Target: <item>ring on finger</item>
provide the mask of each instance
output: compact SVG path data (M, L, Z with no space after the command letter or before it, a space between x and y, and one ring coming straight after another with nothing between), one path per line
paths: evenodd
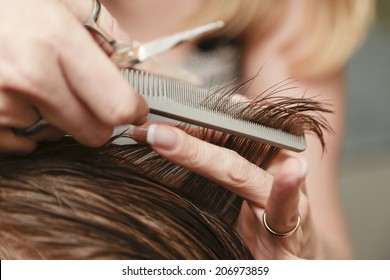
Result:
M264 210L263 215L263 223L267 231L273 235L280 238L286 238L292 236L298 229L300 225L301 221L301 217L298 213L298 217L297 222L294 228L287 232L280 233L272 229L268 224L266 218L266 213Z
M15 134L28 137L29 136L31 136L41 131L48 126L48 124L46 120L41 117L39 120L32 125L26 128L21 129L17 128L13 128L13 130Z

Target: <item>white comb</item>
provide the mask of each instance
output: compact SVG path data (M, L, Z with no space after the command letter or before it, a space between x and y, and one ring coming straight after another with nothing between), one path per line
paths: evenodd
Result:
M252 140L261 142L285 149L299 152L306 149L306 143L304 135L295 135L282 130L269 127L242 119L237 115L216 110L212 108L208 108L205 101L211 98L219 98L218 95L211 95L208 90L180 81L132 69L122 70L123 76L135 90L145 97L148 102L151 113L177 120L203 127L244 137ZM224 102L223 106L227 108L233 106L237 106L237 102L232 101Z

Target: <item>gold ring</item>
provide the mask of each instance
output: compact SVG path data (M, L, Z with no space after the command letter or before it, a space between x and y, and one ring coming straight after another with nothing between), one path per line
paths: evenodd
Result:
M273 235L280 238L286 238L292 235L296 232L300 225L301 221L301 217L298 213L298 217L297 222L294 228L291 230L287 232L281 233L277 232L270 228L270 227L267 222L266 217L266 213L264 210L263 215L263 223L267 231Z

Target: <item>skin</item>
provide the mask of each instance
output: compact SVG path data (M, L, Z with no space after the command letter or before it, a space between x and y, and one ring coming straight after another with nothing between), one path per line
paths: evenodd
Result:
M246 160L233 151L207 143L185 133L181 130L170 126L154 124L148 127L136 127L132 129L132 135L139 141L145 140L145 128L147 132L146 140L157 153L175 163L191 170L216 182L244 198L245 202L241 210L239 219L236 227L253 255L257 259L280 259L319 258L323 257L318 237L313 228L310 213L310 207L307 197L304 192L306 169L304 161L290 156L286 156L274 176ZM278 238L267 232L262 221L262 214L266 211L268 225L278 232L288 232L297 225L298 213L302 218L301 224L295 234L287 238Z
M147 106L144 100L133 92L122 80L117 70L104 52L80 24L90 13L91 7L85 8L88 1L12 0L0 0L0 5L8 8L0 10L0 42L9 41L13 44L0 44L0 138L0 152L12 152L25 153L34 149L38 139L29 139L14 135L9 127L26 127L39 120L38 112L52 124L62 131L72 134L79 142L96 147L108 140L113 127L122 123L141 124L145 119ZM337 188L337 171L339 154L341 149L345 100L344 74L341 72L314 80L301 79L296 85L301 89L290 94L315 95L332 102L335 114L327 117L336 134L326 136L327 151L323 154L320 143L308 136L308 150L301 154L309 166L307 175L302 172L304 164L293 153L281 159L273 169L273 176L230 151L200 141L173 128L164 126L165 134L156 135L156 130L149 132L149 142L159 154L176 163L218 182L246 199L237 227L255 257L284 259L299 258L351 258L352 254L340 206ZM196 1L177 1L171 0L150 2L142 1L111 0L102 2L132 37L142 42L156 38L176 30L178 22L190 15L200 3ZM289 77L289 60L295 56L294 52L282 53L278 51L286 34L290 33L300 15L298 8L293 9L293 3L289 15L274 33L261 41L249 40L243 54L242 78L253 77L264 64L260 79L256 79L251 88L259 92ZM270 227L279 232L289 231L296 225L298 212L302 218L301 226L293 236L283 239L273 236L265 230L262 219L265 209ZM104 10L99 24L110 33L126 39L111 16ZM164 143L172 131L174 143ZM155 5L162 5L164 9L157 9ZM19 30L10 34L8 30ZM179 55L183 48L176 51ZM147 8L153 4L154 9Z
M0 23L0 55L0 132L0 152L28 153L34 149L38 140L15 135L9 127L24 128L33 124L42 116L52 125L65 133L73 135L79 142L91 146L100 146L109 139L115 126L126 123L142 124L146 119L148 108L146 101L132 90L123 80L119 72L104 52L81 24L89 16L93 2L81 1L54 1L48 0L28 1L19 0L13 1L1 0ZM117 23L104 11L102 27L115 35L119 34ZM74 7L71 11L68 6Z
M353 257L352 248L342 211L338 190L338 166L342 145L345 126L346 90L344 69L335 73L315 79L299 78L296 84L297 89L288 90L289 94L300 96L305 92L305 96L314 96L320 100L325 100L331 103L334 114L324 115L335 133L325 135L326 150L324 153L318 140L311 135L307 135L307 150L299 155L306 159L309 169L306 180L307 195L310 199L310 204L313 220L313 227L317 230L326 258L344 258L349 259ZM252 40L247 46L244 52L243 67L243 77L249 77L256 74L260 65L268 65L261 70L261 79L255 79L251 88L261 91L291 76L289 69L289 63L305 46L305 36L298 37L299 44L293 50L286 53L281 53L280 48L288 36L295 33L303 11L300 7L301 1L297 0L290 3L288 15L277 30L260 42ZM290 156L298 156L294 153L289 153Z
M309 166L304 185L305 193L305 199L309 199L311 222L311 231L315 231L317 244L312 244L310 249L317 252L310 257L323 258L348 259L353 258L353 253L341 208L338 187L338 166L340 154L342 148L346 102L346 95L345 74L343 69L332 74L314 79L299 78L294 84L297 88L282 93L300 97L304 92L306 96L313 96L331 103L334 113L325 116L335 134L325 134L325 141L327 148L324 153L318 140L313 136L307 135L308 150L300 154L289 153L289 157L303 157ZM292 34L296 34L299 20L302 16L301 0L292 0L288 9L288 15L275 30L260 41L249 38L242 55L242 80L255 76L261 67L260 78L254 80L248 92L248 97L254 97L259 93L278 83L291 77L289 69L290 63L305 47L305 36L297 38L302 42L289 52L283 53L279 50ZM180 1L169 0L157 2L150 5L162 5L166 9L148 9L148 5L143 1L131 1L117 0L115 1L104 1L129 33L141 41L149 40L171 32L175 29L174 22L180 22L181 19L192 15L194 9L200 5L199 1L186 1L185 5L181 5ZM211 163L207 157L203 157L204 160L193 165L200 166L206 166L209 174L217 171L208 169ZM169 154L168 159L183 158L182 150L178 149ZM233 167L226 167L226 169L218 171L219 177L237 170ZM284 221L283 213L279 213L275 220ZM199 153L206 154L199 149L193 149L191 154ZM282 158L275 165L282 166L286 158ZM131 17L120 11L134 11ZM176 51L178 55L186 51L184 47ZM196 172L196 167L189 164L188 168ZM144 11L142 17L136 14L138 10ZM223 158L229 159L231 155L225 152ZM163 21L167 24L157 24L156 17L159 22ZM213 149L206 145L205 150ZM153 13L158 10L158 17ZM280 172L284 172L283 168Z
M306 176L305 183L300 185L300 189L304 188L305 195L301 199L309 201L311 221L306 230L311 227L309 235L315 232L316 244L312 243L309 250L316 251L310 256L316 258L323 258L348 259L353 258L352 248L342 212L338 190L338 166L339 158L342 147L346 101L345 74L343 68L340 71L317 79L300 79L294 84L297 88L282 93L300 97L304 92L306 96L313 96L331 103L334 113L325 116L335 134L325 134L325 140L327 148L324 153L318 140L313 136L307 135L308 149L301 154L289 153L289 157L303 157L306 161L309 168ZM244 80L257 74L261 66L260 78L254 80L248 93L250 97L254 97L260 92L290 77L289 64L305 45L304 37L297 38L303 42L287 53L281 53L280 49L284 42L291 34L295 34L302 11L299 5L302 3L298 0L290 3L288 15L277 29L271 34L259 41L249 39L243 54L242 79ZM159 9L159 20L166 20L166 25L156 24L153 16L153 11L142 5L142 1L124 1L118 0L107 3L117 15L124 27L136 37L141 40L149 40L168 33L174 28L171 22L190 15L192 10L184 8L178 3L173 6L173 1L164 1L165 7L169 6L181 15L175 18L176 13L168 13L169 18L163 11L168 9ZM210 170L210 161L202 150L193 148L191 154L200 153L205 156L201 162L197 162L194 166L205 166L207 174L212 175L217 170ZM133 21L133 17L127 17L118 12L127 10L132 11L139 9L144 10L147 15L142 18ZM182 150L178 149L168 155L158 150L161 155L181 165L181 161L174 160L183 157ZM228 167L218 171L219 176L237 171L235 167ZM285 221L284 213L278 213L274 220ZM199 1L185 1L192 7L199 5ZM282 158L275 165L282 166L286 158ZM231 155L225 152L223 158L228 159ZM196 172L196 168L189 164L188 168ZM213 148L205 146L205 152ZM295 180L295 186L297 189L299 180ZM247 174L236 175L244 178ZM183 47L178 52L185 51ZM282 169L281 173L288 172ZM145 34L140 30L146 30Z

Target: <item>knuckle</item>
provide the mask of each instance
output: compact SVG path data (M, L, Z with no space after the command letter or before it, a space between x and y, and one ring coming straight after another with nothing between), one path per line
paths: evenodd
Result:
M253 165L245 160L235 151L227 150L228 152L226 159L226 163L227 165L226 169L227 171L226 175L228 180L232 185L237 186L244 186L251 185L254 179Z
M38 39L31 43L29 47L25 50L20 58L10 58L6 63L8 67L7 71L0 71L0 87L3 89L11 89L33 98L40 98L43 94L51 92L51 83L48 79L48 73L51 73L55 69L48 69L48 59L55 59L56 54L52 43Z

